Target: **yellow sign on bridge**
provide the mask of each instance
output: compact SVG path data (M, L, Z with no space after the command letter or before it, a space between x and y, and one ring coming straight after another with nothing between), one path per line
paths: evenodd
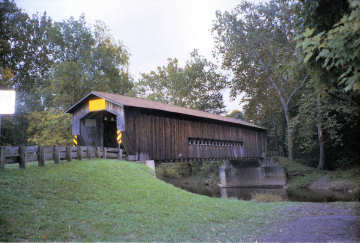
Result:
M90 113L92 111L96 111L105 110L106 108L106 103L105 99L101 98L96 98L98 99L93 99L89 100L89 109Z

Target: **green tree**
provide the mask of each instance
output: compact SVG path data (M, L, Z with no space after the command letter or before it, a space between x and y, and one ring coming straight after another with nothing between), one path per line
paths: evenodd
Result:
M293 1L271 1L264 3L255 4L243 1L231 13L226 11L223 13L217 12L217 19L212 30L216 33L216 51L222 58L224 67L231 70L234 76L232 82L232 95L235 96L244 93L251 99L255 97L259 97L263 94L274 96L278 98L285 117L287 128L287 141L288 155L289 159L293 159L293 128L291 124L290 103L297 92L305 83L307 77L304 73L304 68L299 61L300 56L297 52L296 47L295 38L300 26L295 14L298 11L297 6Z
M293 120L296 131L296 137L295 141L297 152L301 153L304 159L311 161L312 165L316 165L319 169L345 167L357 161L359 157L356 141L360 138L358 131L359 127L358 123L353 121L359 121L360 115L360 106L354 104L352 97L348 95L341 90L338 91L336 96L330 96L325 92L321 92L315 88L313 82L308 83L306 89L304 89L297 103L299 107L299 112Z
M244 115L243 112L240 111L236 109L234 110L225 116L230 117L242 120L244 119Z
M321 0L317 1L304 1L304 5L307 11L305 14L306 19L308 19L308 29L304 31L300 39L299 46L304 50L304 62L309 63L323 72L330 74L331 78L315 80L319 82L326 82L328 87L334 86L330 83L333 82L338 86L342 86L346 91L350 90L359 91L360 89L360 5L359 1L349 0L350 4L346 1L330 1ZM337 13L333 16L331 16L321 8Z
M298 45L303 51L304 60L311 75L312 82L306 92L307 96L299 101L299 114L301 118L303 112L310 114L307 118L303 118L298 124L299 134L299 140L306 138L308 146L303 150L306 154L318 145L320 153L318 164L318 168L330 167L338 161L348 157L350 162L359 157L358 149L354 147L352 140L357 140L360 136L358 123L359 118L360 94L359 57L360 51L359 46L360 7L358 2L345 0L334 1L322 0L313 1L303 0L302 5L302 11L298 12L298 18L303 19L306 29L298 38ZM311 143L309 139L315 130L310 128L310 124L317 128L317 141L316 146L312 146L316 140ZM343 151L334 155L331 151ZM351 139L343 134L351 134ZM336 164L343 166L340 162Z
M20 108L27 110L39 109L41 106L41 98L38 88L40 84L53 62L51 55L52 53L52 45L49 41L48 36L51 29L52 21L45 13L41 16L36 14L31 17L17 7L14 1L5 0L0 2L0 84L2 87L13 88L18 92L19 104L23 104Z
M27 140L26 131L28 125L28 121L25 113L21 113L14 116L3 116L1 119L1 128L0 145L3 146L16 146L24 144L27 144Z
M41 112L34 112L26 116L29 122L27 130L28 139L27 140L28 144L44 145L72 145L72 137L71 128L72 124L71 115L60 112L61 113L55 113L47 111L43 111Z
M141 78L137 84L138 93L143 97L162 102L199 110L216 113L220 113L224 111L223 97L220 91L224 88L227 82L225 77L217 71L217 66L198 54L198 50L194 50L191 54L191 59L186 63L185 67L179 67L177 59L168 59L168 63L166 66L158 67L156 71L152 71L148 74L143 73Z
M104 91L125 94L130 91L133 85L132 80L128 73L129 55L124 46L115 42L110 35L104 24L97 22L93 30L86 24L85 17L81 16L78 20L71 18L66 21L55 23L55 31L51 37L57 45L56 54L56 63L51 69L49 76L49 86L44 89L44 93L46 97L45 102L48 107L55 107L62 110L74 103L92 90Z

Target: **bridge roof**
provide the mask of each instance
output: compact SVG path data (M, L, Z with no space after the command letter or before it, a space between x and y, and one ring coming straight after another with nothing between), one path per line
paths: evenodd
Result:
M225 122L259 129L266 130L265 128L246 122L242 120L223 116L214 114L207 112L196 110L168 104L166 104L154 101L140 98L136 98L117 94L103 92L97 91L93 91L84 97L79 101L70 107L64 112L68 113L72 113L76 110L79 105L84 103L88 98L92 96L96 96L104 99L114 104L140 108L155 110L164 111L172 113L181 114L196 117Z

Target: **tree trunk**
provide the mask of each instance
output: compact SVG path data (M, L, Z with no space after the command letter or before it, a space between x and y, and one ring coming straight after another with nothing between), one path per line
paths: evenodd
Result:
M320 150L318 166L316 167L319 169L324 169L325 165L325 156L324 147L323 130L321 124L321 112L320 105L321 107L320 96L320 92L317 96L316 110L317 112L317 127L319 146Z
M290 115L288 110L288 106L285 104L283 104L283 107L286 120L287 130L287 136L288 158L289 160L293 160L293 141L292 136L293 130L290 123Z

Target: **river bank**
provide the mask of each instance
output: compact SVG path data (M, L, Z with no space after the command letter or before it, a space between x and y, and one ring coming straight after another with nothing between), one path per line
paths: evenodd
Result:
M265 197L257 197L261 194L274 194L279 195L276 200L281 200L313 202L355 201L359 199L360 192L359 173L359 169L328 171L320 170L291 161L283 157L273 158L276 165L286 169L288 180L288 184L285 189L251 188L239 188L227 189L229 197L235 197L245 200L251 200L255 198L267 198ZM219 168L223 162L211 162L178 163L161 165L157 168L156 175L161 179L176 186L191 192L214 197L221 197L223 193L218 186L219 180Z

